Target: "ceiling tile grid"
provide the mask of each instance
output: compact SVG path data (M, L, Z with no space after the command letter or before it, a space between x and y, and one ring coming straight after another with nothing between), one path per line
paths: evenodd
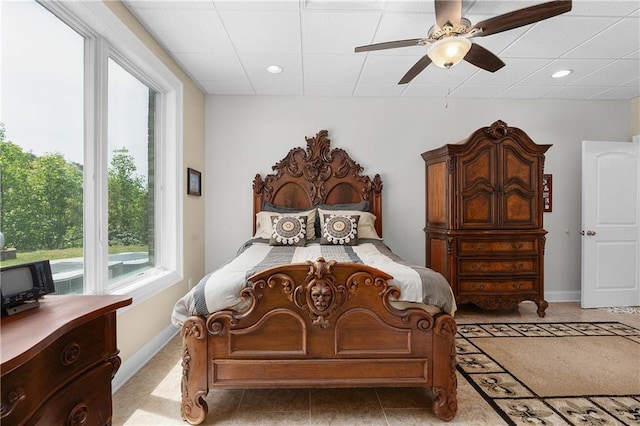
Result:
M491 74L464 61L450 69L443 69L431 64L408 84L398 85L398 81L427 51L426 45L357 53L353 51L356 46L382 42L426 37L435 20L433 0L123 0L126 6L186 72L206 93L216 95L303 96L382 96L538 99L595 99L624 100L640 96L640 3L636 0L574 0L570 12L529 25L484 37L474 37L470 40L491 51L503 60L506 66ZM539 4L545 1L462 0L462 15L474 23L521 8ZM564 79L553 79L550 75L561 68L574 71ZM280 74L269 74L265 68L276 64L283 69Z

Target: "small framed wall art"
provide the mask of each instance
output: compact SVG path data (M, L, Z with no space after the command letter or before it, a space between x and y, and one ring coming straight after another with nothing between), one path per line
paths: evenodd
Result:
M191 168L187 168L187 194L197 196L201 196L201 172Z
M552 212L552 174L543 174L543 184L542 188L543 196L543 212Z

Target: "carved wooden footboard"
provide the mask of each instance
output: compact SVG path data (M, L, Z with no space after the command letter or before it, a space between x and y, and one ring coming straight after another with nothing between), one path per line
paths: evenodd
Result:
M386 282L392 277L379 270L362 264L327 262L321 258L314 262L279 266L255 275L250 279L252 285L242 292L252 302L245 312L221 311L207 318L191 316L182 327L183 346L182 417L191 424L201 424L209 410L204 399L210 388L380 387L427 386L432 388L435 396L432 409L440 419L449 420L455 416L457 408L454 340L457 326L449 314L432 315L419 308L400 310L394 308L389 300L399 296L399 290Z

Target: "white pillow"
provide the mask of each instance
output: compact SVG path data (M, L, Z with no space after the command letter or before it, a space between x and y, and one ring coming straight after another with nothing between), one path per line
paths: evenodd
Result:
M253 238L271 239L273 232L273 224L271 218L273 216L289 216L294 215L307 216L307 230L314 230L316 214L317 214L316 208L312 210L286 213L278 213L270 211L262 211L256 214L256 231ZM315 239L315 232L307 232L307 241Z
M324 229L324 215L358 215L360 216L357 227L358 238L381 239L376 232L375 225L376 216L369 212L353 210L330 210L318 209L320 216L320 222L321 229Z

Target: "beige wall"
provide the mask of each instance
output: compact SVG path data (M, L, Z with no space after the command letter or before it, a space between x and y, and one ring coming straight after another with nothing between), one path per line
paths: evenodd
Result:
M170 325L170 317L174 302L188 290L188 279L191 278L195 284L204 274L204 199L206 192L201 197L187 196L186 191L183 199L184 271L184 280L159 294L119 315L118 320L118 345L121 351L121 358L125 361ZM183 170L189 167L201 171L206 177L204 148L205 136L205 97L203 93L144 28L120 1L104 1L110 10L182 81L184 87L183 122L184 127L183 138Z
M640 97L631 100L631 107L630 105L631 113L631 135L633 136L640 135Z

